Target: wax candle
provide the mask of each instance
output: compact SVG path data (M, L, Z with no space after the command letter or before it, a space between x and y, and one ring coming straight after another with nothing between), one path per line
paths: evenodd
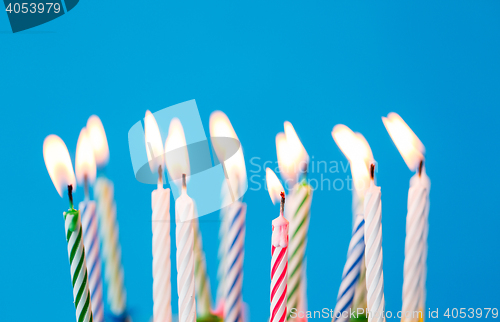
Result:
M65 224L65 231L68 248L68 252L73 290L74 303L76 311L76 320L79 322L89 322L93 321L91 302L91 298L88 286L88 280L87 267L85 261L85 252L82 237L82 228L79 211L73 208L72 190L76 187L76 182L70 157L65 143L57 135L50 135L44 139L43 149L43 153L45 164L54 185L60 196L62 197L64 187L68 187L68 194L70 206L69 210L63 213Z
M390 113L387 118L382 118L384 124L393 141L398 149L409 169L418 172L410 179L410 187L408 195L408 205L406 227L404 272L403 293L403 313L410 312L405 316L403 314L404 319L411 321L416 321L424 317L426 292L425 288L427 267L426 269L427 253L428 221L430 180L425 171L424 162L425 147L415 134L399 115L395 113ZM412 313L420 310L420 317Z
M81 216L84 246L86 250L86 261L88 273L89 284L94 322L104 322L103 288L101 270L100 247L100 241L98 231L98 220L96 212L96 203L89 198L89 184L94 184L96 177L96 166L93 149L89 138L87 128L81 130L77 145L75 167L77 180L79 184L83 184L85 200L79 203L79 208L81 212Z
M303 312L307 311L306 302L306 293L305 282L306 278L305 263L305 258L310 216L310 210L313 192L312 188L307 182L306 176L309 157L299 138L290 122L284 122L285 133L279 133L276 137L276 144L279 168L280 172L288 187L292 187L289 191L287 198L287 207L285 213L285 218L289 219L290 239L288 257L289 255L290 274L288 277L288 306L292 309Z
M163 189L163 177L164 155L162 139L156 120L151 112L147 111L144 121L145 127L145 143L150 169L153 173L158 175L157 188L153 191L151 196L152 206L152 231L153 235L152 239L153 261L153 317L155 322L172 321L171 296L171 273L170 250L170 189Z
M345 264L334 313L333 321L347 321L350 317L350 309L357 312L358 308L366 309L366 284L363 264L364 260L364 226L363 209L358 206L364 199L365 192L369 184L370 180L366 163L371 162L373 158L370 147L362 135L354 132L344 125L336 125L332 132L332 136L339 147L349 161L354 184L353 193L353 214L355 219L353 227L352 236L351 240L349 244L347 260Z
M201 317L211 314L211 307L212 303L210 282L207 271L205 255L203 248L202 237L197 217L192 220L194 237L193 248L194 256L195 260L194 264L195 270L195 291L197 299L197 314ZM195 213L196 211L196 205L195 208Z
M168 136L165 143L166 163L167 169L171 179L180 186L181 194L177 199L175 203L176 227L176 243L177 249L176 253L177 265L177 284L179 300L178 304L179 310L179 322L192 322L196 321L196 308L195 291L194 268L194 233L192 220L195 216L194 201L187 195L187 182L190 172L189 163L189 159L183 127L179 119L175 118L170 123ZM168 153L175 150L175 153Z
M246 169L241 145L235 153L228 142L240 142L228 117L222 111L216 111L210 115L210 132L215 152L225 171L226 179L222 189L224 202L230 201L231 203L222 213L222 219L221 226L223 254L222 258L223 272L223 278L222 282L224 298L223 303L224 321L229 322L242 321L244 316L242 295L244 251L246 224L246 204L238 200L238 196L243 195L247 182Z
M288 220L284 218L284 214L285 196L283 187L274 173L271 169L266 168L266 178L267 188L274 204L280 198L280 215L272 221L272 244L271 281L270 296L271 300L270 315L270 322L279 322L286 321L287 309L287 292L288 270L288 254L289 224Z
M116 206L114 198L114 186L112 181L105 177L103 172L109 160L109 150L106 135L102 123L98 116L92 115L87 122L87 128L94 152L97 167L101 169L101 173L96 180L94 187L94 198L97 204L97 213L99 221L99 233L101 240L101 254L104 264L104 275L107 286L107 302L114 318L119 320L123 320L127 317L126 310L126 292L124 282L124 273L121 260L121 246L119 240L119 230L116 213Z
M372 163L370 172L371 178L371 183L366 193L364 202L365 236L366 275L367 299L369 314L368 318L369 322L381 322L385 321L385 307L384 288L383 265L382 236L381 207L381 189L374 184L374 177L375 165Z

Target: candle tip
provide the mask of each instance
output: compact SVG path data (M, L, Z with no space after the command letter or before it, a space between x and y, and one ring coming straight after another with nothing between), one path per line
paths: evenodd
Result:
M186 174L182 174L182 187L185 189L187 185L186 182Z
M285 198L285 194L282 190L282 192L280 192L281 200L280 215L283 216L284 212Z
M68 186L68 193L69 201L72 208L73 206L73 199L72 192L73 188L71 184L69 185Z
M420 162L418 170L419 177L421 176L424 163L424 162L423 158Z
M375 165L373 162L370 166L370 178L373 180L374 179Z

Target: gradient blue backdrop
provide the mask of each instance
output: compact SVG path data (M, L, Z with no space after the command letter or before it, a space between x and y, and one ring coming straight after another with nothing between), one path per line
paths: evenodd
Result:
M73 157L79 132L91 114L99 114L106 128L111 157L107 173L115 183L128 302L138 321L147 321L152 314L151 195L152 188L134 180L127 142L127 130L144 115L146 108L154 111L191 99L196 99L206 132L210 113L220 108L229 116L243 144L248 170L256 169L248 161L255 156L263 161L276 159L274 139L286 119L292 122L313 160L345 160L329 134L336 123L343 123L365 135L379 164L378 183L382 185L385 289L387 309L395 312L401 308L407 188L411 174L384 129L380 118L393 110L399 113L420 137L427 149L427 170L432 181L429 243L428 306L442 312L449 307L499 307L499 213L497 204L499 176L498 130L500 94L500 3L491 1L385 2L334 1L173 1L109 2L86 0L66 15L47 24L19 34L11 34L6 13L0 13L0 37L1 175L0 274L0 316L2 321L73 321L74 311L62 213L68 201L59 197L46 171L42 155L43 138L53 132L64 139ZM309 308L315 310L334 306L350 235L351 223L351 194L348 190L314 192L308 246ZM278 214L265 190L247 192L245 198L248 205L244 289L244 300L250 305L252 322L268 318L271 220ZM202 232L214 294L216 284L218 212L205 217ZM327 174L330 180L346 177L342 174ZM82 189L78 190L76 200L82 199ZM172 305L177 312L175 293Z

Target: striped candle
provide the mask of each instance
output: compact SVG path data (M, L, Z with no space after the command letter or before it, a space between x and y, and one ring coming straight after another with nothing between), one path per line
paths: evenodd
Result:
M358 280L355 287L353 302L351 307L355 312L359 308L363 309L363 311L366 311L367 307L366 292L367 294L366 283L366 270L364 250L363 248L363 259L362 257L360 272ZM355 189L353 189L353 203L352 207L353 221L353 228L357 227L356 226L356 218L359 216L363 217L364 192L359 192ZM363 237L364 235L364 228L363 230Z
M170 189L164 189L160 184L152 193L152 228L153 240L152 244L153 254L153 299L154 305L153 310L154 322L172 321L171 296L171 272L170 249Z
M96 213L96 205L94 201L84 201L79 203L79 208L82 214L82 222L84 246L86 250L86 261L89 278L89 286L91 297L92 308L94 320L96 322L104 322L103 290L101 269L100 248L100 242L98 232L98 219Z
M176 219L176 242L177 250L176 254L177 262L177 283L179 300L178 304L179 310L179 322L192 322L196 321L195 285L194 276L194 256L193 252L194 242L194 234L192 220L194 217L194 207L193 200L187 195L185 186L184 185L181 196L176 201L175 207Z
M85 261L85 253L82 238L82 227L78 210L75 210L71 204L71 209L64 213L66 237L68 245L68 254L70 262L73 290L74 302L76 310L76 320L79 322L92 322L93 318L91 304L91 299L88 284L88 280L87 269Z
M354 295L359 277L360 276L361 266L364 254L364 221L362 216L358 215L356 218L352 235L348 250L348 254L346 264L345 264L341 283L337 299L337 303L335 308L333 321L348 321L350 316L350 310L352 306Z
M218 257L219 261L217 273L218 282L216 299L217 303L217 310L222 303L224 298L225 272L225 263L226 241L227 226L226 219L226 215L227 209L225 207L220 210L220 215L219 213L221 223L219 229L219 242Z
M418 180L422 182L422 183L426 189L426 205L424 213L424 227L423 238L422 265L420 283L420 291L421 295L420 298L419 309L423 312L425 312L426 304L426 289L427 267L427 259L428 245L427 243L429 226L428 221L429 211L430 205L429 196L431 184L430 179L426 173L425 168L422 163L421 175L419 176L421 177L413 176L410 182L411 183ZM425 314L422 315L425 316Z
M373 164L372 167L372 181L370 187L366 193L364 202L365 234L366 277L367 295L367 301L369 313L368 322L380 322L385 321L385 306L384 289L383 266L382 235L381 210L381 192L380 187L375 186L373 182Z
M117 316L121 316L125 313L126 307L126 293L124 285L124 278L121 260L121 249L118 237L118 225L116 217L116 205L114 199L114 190L112 182L104 177L99 177L96 181L94 188L94 194L97 205L97 211L99 219L99 229L102 242L102 254L105 266L105 280L107 283L107 298L109 306L113 314Z
M195 286L197 310L198 316L202 317L210 314L212 301L210 283L207 272L205 255L203 249L201 232L199 229L199 225L198 218L194 218L192 222L194 233L194 241L193 248L194 254Z
M290 273L288 277L288 305L290 309L288 318L290 318L291 309L295 308L299 311L305 312L308 309L305 307L306 299L306 290L303 284L303 278L306 274L304 264L306 247L310 216L310 208L312 200L312 189L304 178L300 183L296 184L287 198L287 207L285 213L285 217L289 220L290 238L288 257L290 269Z
M417 321L419 318L412 313L421 310L422 292L422 278L424 263L422 262L424 253L424 236L427 202L427 189L423 181L418 178L419 174L416 174L417 180L413 181L410 187L408 195L408 210L406 224L405 255L404 266L403 299L403 317L408 316L403 320L412 321Z
M225 285L224 316L224 322L232 322L243 321L243 308L242 295L243 273L244 249L245 232L246 204L239 201L235 201L228 208L226 214L227 227L225 244L226 248L225 257Z

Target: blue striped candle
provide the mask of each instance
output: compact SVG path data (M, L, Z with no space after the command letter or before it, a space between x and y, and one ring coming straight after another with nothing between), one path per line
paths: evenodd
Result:
M352 305L356 287L360 274L362 261L365 249L364 238L364 220L362 216L358 215L355 220L352 236L349 246L347 260L345 265L337 299L337 303L335 308L333 321L348 321L350 316L349 311Z

